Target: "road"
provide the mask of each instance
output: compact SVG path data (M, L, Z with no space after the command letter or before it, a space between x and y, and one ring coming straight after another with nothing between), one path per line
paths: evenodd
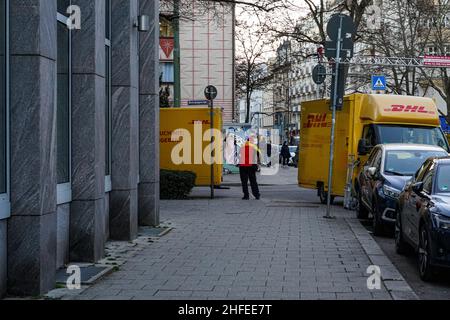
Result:
M416 255L412 253L406 256L399 255L395 252L394 239L390 237L378 237L371 234L386 255L398 269L420 299L425 300L446 300L450 299L450 272L441 271L439 274L438 279L430 283L423 282L420 278L418 272ZM369 231L373 231L369 221L362 221L362 223Z

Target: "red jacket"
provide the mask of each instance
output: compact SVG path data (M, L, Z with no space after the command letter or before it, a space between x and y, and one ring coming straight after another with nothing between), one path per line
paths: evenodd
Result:
M240 161L239 166L244 167L251 167L258 164L257 157L257 149L254 145L249 142L248 142L241 148L240 153Z

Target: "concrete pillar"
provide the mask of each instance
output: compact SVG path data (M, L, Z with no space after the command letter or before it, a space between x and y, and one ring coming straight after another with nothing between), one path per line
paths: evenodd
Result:
M150 15L151 25L151 31L147 33L140 33L139 56L140 61L139 112L139 129L140 167L139 202L139 221L140 225L151 226L158 226L160 222L159 217L159 134L159 0L140 0L139 4L140 15Z
M17 295L39 295L53 288L55 284L56 246L56 136L55 101L57 40L56 21L56 1L27 0L11 0L11 126L11 217L8 222L8 292Z
M6 294L7 288L7 220L0 220L0 299Z
M106 110L105 101L105 0L72 0L72 4L77 5L81 8L82 16L81 29L72 31L72 198L70 220L70 260L77 262L95 262L101 259L104 253L105 237L104 201L105 193L105 114Z
M138 0L127 1L119 0L112 0L112 113L112 191L110 195L110 235L112 239L121 240L129 240L137 237L138 221L138 189L139 163L139 143L138 139L139 131L139 91L138 30L133 26L138 14Z

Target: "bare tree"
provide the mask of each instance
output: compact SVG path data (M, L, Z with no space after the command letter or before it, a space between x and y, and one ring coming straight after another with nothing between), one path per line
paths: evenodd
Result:
M430 38L430 29L425 24L431 16L428 1L418 0L393 0L382 7L382 12L381 29L372 31L368 29L363 37L363 41L369 49L371 55L377 55L391 57L417 57L423 55ZM388 68L389 80L387 84L389 91L396 94L417 95L421 76L420 70L413 67L393 67ZM376 68L372 73L376 73Z
M237 26L236 38L237 44L239 48L237 56L236 67L236 87L238 95L245 96L246 106L246 123L250 122L251 99L254 91L262 87L267 76L267 67L265 54L271 49L267 39L260 33L253 34L253 25L241 21Z

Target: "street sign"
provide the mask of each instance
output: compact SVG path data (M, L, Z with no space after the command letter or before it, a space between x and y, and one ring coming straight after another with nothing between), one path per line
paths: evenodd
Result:
M217 98L218 92L217 88L211 85L205 88L205 97L210 101L211 101Z
M209 105L209 100L191 100L193 101L188 101L188 105L191 106L196 106Z
M341 25L342 20L342 38L345 39L349 38L349 34L353 36L356 32L356 28L352 18L349 16L342 14L334 14L330 19L327 26L327 33L330 38L333 42L337 42L339 36L338 32Z
M325 48L325 56L330 59L340 58L343 59L348 59L353 57L354 53L354 48L353 37L356 32L356 28L352 18L346 15L342 14L334 14L331 18L327 26L327 33L331 41L326 41ZM341 25L342 27L341 34L338 40L339 32ZM340 50L339 56L337 56L338 46L340 46Z
M424 56L424 59L423 64L427 66L433 66L440 67L438 66L446 67L450 67L450 57L446 56Z
M331 101L334 101L334 97L335 93L337 94L336 103L335 107L337 112L338 111L342 111L344 102L345 91L346 81L346 73L345 66L341 64L340 63L339 68L337 85L337 89L335 91L336 77L335 79L336 69L336 65L333 66L332 86L331 87ZM330 109L332 110L333 106L331 104Z
M326 69L324 65L321 64L317 64L313 70L313 81L318 85L323 84L326 78Z
M386 82L386 77L382 75L375 75L373 76L372 77L372 90L379 91L384 91L387 89Z

